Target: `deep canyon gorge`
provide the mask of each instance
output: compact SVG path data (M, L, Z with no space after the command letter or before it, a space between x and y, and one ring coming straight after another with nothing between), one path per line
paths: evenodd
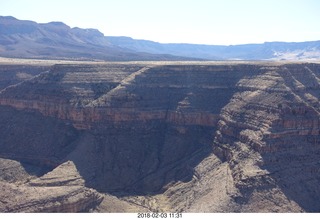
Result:
M169 212L320 212L320 182L320 62L270 62L262 61L186 62L54 62L19 61L13 62L9 61L0 62L0 212L141 212L146 211Z

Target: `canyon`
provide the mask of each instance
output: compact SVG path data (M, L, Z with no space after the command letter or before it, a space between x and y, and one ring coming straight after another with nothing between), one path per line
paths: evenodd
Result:
M183 62L101 62L0 59L0 185L0 212L230 212L320 212L320 181L320 121L320 62L247 61Z

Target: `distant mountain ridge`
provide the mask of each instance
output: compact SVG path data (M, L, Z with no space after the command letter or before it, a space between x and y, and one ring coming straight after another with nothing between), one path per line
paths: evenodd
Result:
M320 41L300 42L299 43L293 42L289 43L283 42L266 42L262 44L254 44L232 45L228 46L214 45L188 44L179 44L175 43L163 44L145 40L136 40L129 37L107 37L108 41L114 45L136 51L158 54L170 54L179 56L192 57L211 60L271 60L269 59L282 60L319 59L320 57Z
M97 29L91 29L71 28L67 25L61 22L52 22L44 24L40 24L32 21L23 21L10 16L0 16L0 56L9 57L34 58L96 59L114 61L149 60L251 60L295 60L316 59L320 59L320 41L315 41L295 43L277 42L268 42L261 44L250 44L226 46L214 45L184 44L171 43L169 44L164 44L146 40L138 40L127 37L122 37L106 36Z
M150 60L184 60L189 58L175 57L171 55L147 54L142 52L138 52L116 46L110 43L106 37L99 30L93 29L72 28L61 22L53 22L41 24L31 21L23 21L10 16L0 16L0 56L8 57L29 58L58 58L87 60L96 59L112 61Z

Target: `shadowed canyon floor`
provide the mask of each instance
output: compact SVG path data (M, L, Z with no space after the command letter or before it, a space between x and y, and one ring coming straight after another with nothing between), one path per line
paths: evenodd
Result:
M6 59L0 63L0 212L132 212L153 211L176 212L320 212L320 143L319 130L320 67L320 63L286 62L139 62L111 63L69 62L13 60Z

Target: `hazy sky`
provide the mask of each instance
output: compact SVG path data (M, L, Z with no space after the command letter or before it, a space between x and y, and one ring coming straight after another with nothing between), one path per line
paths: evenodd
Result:
M320 0L90 0L86 1L80 0L0 0L0 15L5 16L10 15L22 20L31 20L41 23L46 23L52 21L61 21L72 27L91 28L97 28L107 36L129 36L136 39L145 39L159 42L172 43L177 42L222 45L269 42L274 41L298 42L305 41L320 40Z

